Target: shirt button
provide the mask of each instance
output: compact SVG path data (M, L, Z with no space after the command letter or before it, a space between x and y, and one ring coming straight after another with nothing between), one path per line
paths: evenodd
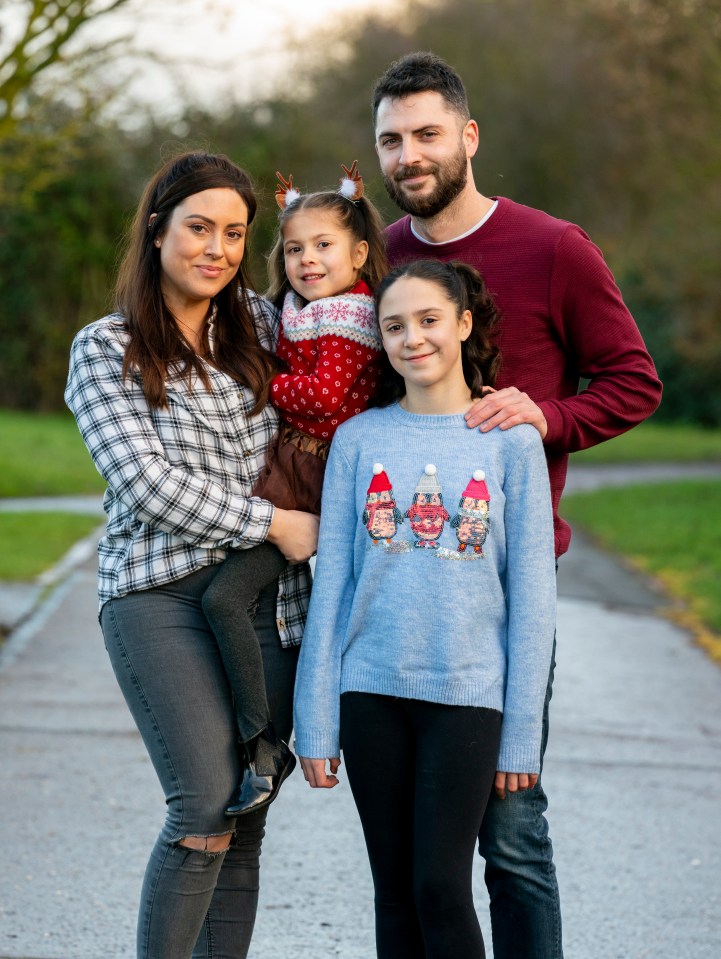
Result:
M282 630L285 629L285 620L282 618L278 618L276 621L277 626L278 630Z
M245 450L243 451L243 455L246 459L247 458L251 457L253 455L253 451L251 450Z

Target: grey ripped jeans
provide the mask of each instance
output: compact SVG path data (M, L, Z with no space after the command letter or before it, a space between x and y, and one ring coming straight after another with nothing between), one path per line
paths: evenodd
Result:
M266 809L231 820L222 813L238 783L241 770L232 698L217 645L202 610L201 598L217 570L211 566L163 587L137 592L104 604L101 621L106 647L119 683L165 793L168 815L148 861L141 897L138 924L138 959L241 959L247 956L258 901L260 848L264 832ZM298 649L282 649L275 622L276 581L262 591L254 626L261 646L269 704L279 736L287 740L291 734L293 688ZM180 844L185 837L210 837L232 834L228 850L217 853L198 851Z

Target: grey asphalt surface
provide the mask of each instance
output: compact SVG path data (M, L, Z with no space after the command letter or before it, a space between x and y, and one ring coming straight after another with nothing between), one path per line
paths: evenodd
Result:
M577 536L559 568L558 659L544 780L551 802L549 816L562 897L566 959L717 959L721 945L721 674L685 633L660 616L663 596ZM117 959L134 956L135 913L145 861L163 818L164 804L152 770L108 665L96 616L95 559L81 551L43 587L44 597L16 628L0 654L0 959ZM311 791L296 772L271 810L263 857L261 899L251 959L291 959L324 956L369 959L374 955L372 891L361 831L346 782L330 792ZM479 858L473 882L490 957L487 903ZM575 470L572 485L583 481Z

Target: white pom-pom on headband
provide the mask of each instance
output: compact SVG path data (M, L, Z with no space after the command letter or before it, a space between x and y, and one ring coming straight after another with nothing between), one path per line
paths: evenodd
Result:
M291 174L286 181L280 172L276 171L276 176L278 181L275 192L276 201L281 211L294 202L301 196L300 192L293 187L293 175Z
M341 165L345 175L341 178L338 192L348 199L354 202L360 200L364 193L364 186L362 178L358 171L358 162L356 159L348 170L343 164Z
M356 159L349 169L341 163L344 175L340 180L338 193L353 203L360 200L364 193L364 186L362 178L358 172L358 162ZM293 185L293 178L292 173L286 180L279 171L275 171L278 182L275 192L276 202L282 211L300 198L301 194Z

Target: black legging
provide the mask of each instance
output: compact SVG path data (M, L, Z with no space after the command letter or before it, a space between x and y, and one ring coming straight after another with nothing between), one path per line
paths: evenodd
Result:
M362 693L345 693L341 698L341 739L348 778L363 827L375 890L377 956L381 959L484 959L485 948L472 897L472 865L479 828L493 783L500 742L502 713L490 709L448 705Z
M247 744L273 719L269 710L262 652L253 621L249 613L249 607L260 591L276 580L288 564L278 549L268 541L246 550L231 550L225 561L214 568L216 572L203 595L202 602L203 611L213 631L223 662L226 675L233 694L240 741Z

